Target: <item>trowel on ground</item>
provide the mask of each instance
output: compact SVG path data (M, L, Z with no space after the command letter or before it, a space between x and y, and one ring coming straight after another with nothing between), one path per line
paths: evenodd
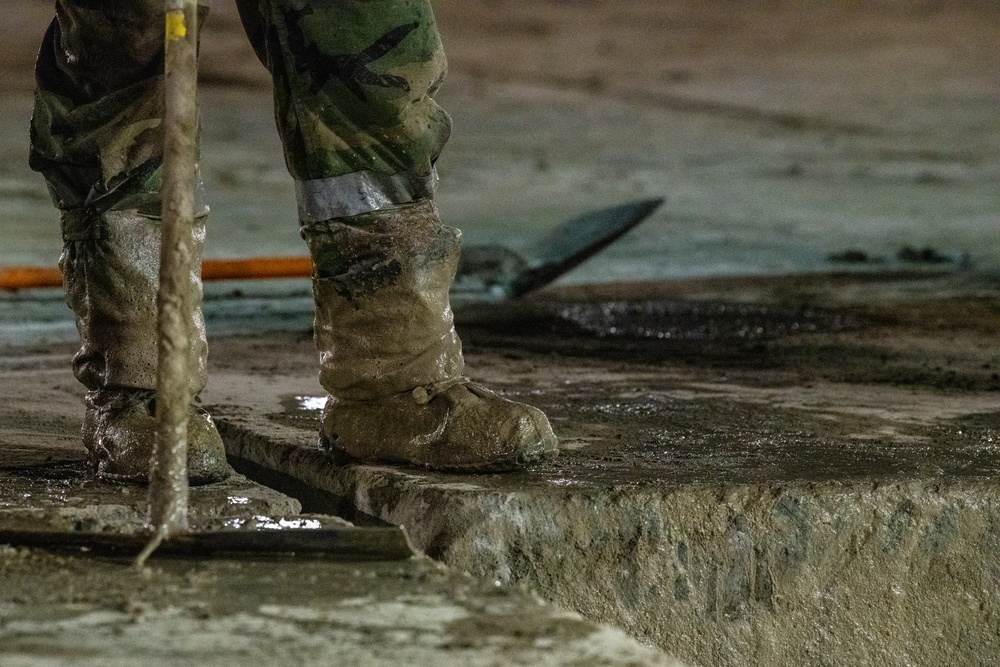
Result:
M316 517L307 520L284 521L295 526L262 529L188 530L178 532L158 545L158 554L192 557L272 558L286 556L301 556L344 561L384 561L405 560L417 554L404 530L397 525L363 526L345 525L334 518ZM11 529L0 525L0 545L41 548L106 556L134 558L148 546L150 539L148 531L126 533Z
M559 225L531 249L525 257L502 245L471 245L463 249L451 294L453 301L462 304L472 302L509 300L523 296L552 282L605 248L644 220L664 202L663 198L653 198L624 204L583 214Z

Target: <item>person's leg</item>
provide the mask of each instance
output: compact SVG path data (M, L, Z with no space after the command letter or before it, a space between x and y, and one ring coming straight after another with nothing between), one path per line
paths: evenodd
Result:
M441 224L433 200L436 176L432 167L449 136L450 118L432 98L445 74L445 60L430 4L425 0L313 2L305 0L239 0L247 31L275 81L275 112L289 170L296 181L301 229L313 257L316 306L315 335L321 362L320 381L330 394L323 417L322 440L331 448L356 459L405 462L439 469L496 470L512 468L555 454L557 443L545 416L537 409L503 399L463 377L464 363L447 296L460 252L460 232Z
M44 175L55 205L60 209L64 246L60 261L68 305L74 310L82 344L73 361L76 377L88 388L83 437L92 462L102 478L139 481L147 479L153 440L157 353L157 307L159 248L159 194L162 154L164 5L161 0L104 1L65 0L56 4L56 16L45 35L36 66L36 102L31 127L30 166ZM208 414L192 405L189 427L189 472L193 482L211 481L229 475L221 441ZM191 390L194 397L205 387L207 349L201 312L196 308L192 336ZM201 304L199 255L204 236L203 219L195 225L195 261L191 277L192 303Z

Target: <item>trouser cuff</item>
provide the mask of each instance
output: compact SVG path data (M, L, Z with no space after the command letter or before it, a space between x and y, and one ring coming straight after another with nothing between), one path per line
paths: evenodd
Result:
M299 220L302 225L370 213L423 199L431 198L434 193L437 176L433 168L429 175L420 175L409 172L390 174L366 170L329 178L295 181Z

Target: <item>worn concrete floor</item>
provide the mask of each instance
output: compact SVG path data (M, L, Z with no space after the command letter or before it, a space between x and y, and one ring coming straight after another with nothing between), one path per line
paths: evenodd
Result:
M78 437L83 395L68 369L69 347L47 347L6 349L0 357L0 620L0 664L5 666L72 665L245 665L249 661L272 665L607 665L675 666L681 664L607 625L586 620L577 613L545 602L528 589L487 577L476 577L421 556L401 559L398 548L361 558L278 554L155 556L138 572L129 557L86 548L66 548L69 539L87 534L141 534L145 529L145 489L101 483L87 471ZM278 532L343 526L343 520L303 511L300 501L237 475L225 482L192 489L190 516L193 530ZM16 538L8 545L5 530L54 533L46 548L25 547ZM250 373L243 375L244 389L281 380ZM230 343L220 339L216 348L223 359ZM308 375L298 390L314 390ZM385 530L369 519L364 530ZM261 398L249 390L249 406ZM220 385L233 377L220 372Z
M465 316L472 377L546 409L565 448L559 460L516 475L460 477L381 467L335 466L315 446L316 411L302 375L312 372L308 339L280 343L294 358L272 357L273 344L250 338L230 341L264 378L254 388L254 405L245 406L245 373L218 359L218 383L209 395L231 453L278 487L321 489L310 502L345 513L363 511L406 526L417 545L445 563L502 581L530 584L542 596L621 627L696 665L832 665L987 664L1000 648L1000 561L995 554L1000 501L995 481L1000 465L1000 393L997 284L980 276L894 276L695 281L553 290L491 319L489 311Z
M471 377L547 410L564 449L559 459L515 475L459 476L380 466L337 466L316 447L316 357L307 331L219 337L212 341L211 382L203 397L221 427L232 461L242 472L300 499L308 510L403 524L417 547L451 568L503 586L522 586L597 623L609 623L694 665L832 665L987 664L1000 648L1000 569L996 541L1000 502L995 481L1000 465L999 287L990 277L960 273L703 280L551 289L499 313L488 307L461 313ZM72 345L21 346L4 351L2 436L9 479L30 475L18 462L43 460L44 490L5 486L7 507L43 507L45 516L70 516L94 503L93 497L66 487L95 488L80 472L75 432L81 395L67 368ZM83 610L117 612L121 596L150 597L151 624L173 633L174 603L135 581L106 596L86 592ZM52 591L50 579L68 566L32 551L33 566L18 565L26 552L7 550L5 566L19 586ZM10 620L45 609L41 599L10 591L1 601ZM39 639L55 630L11 622L26 652L57 650ZM197 562L188 567L220 583L243 566ZM204 633L230 632L226 613L204 612ZM335 617L324 602L310 602L300 618ZM218 583L204 604L225 606L226 584ZM394 578L395 595L409 595L406 572ZM170 565L158 581L169 589L176 573ZM135 510L106 524L136 522ZM254 597L258 617L271 604Z

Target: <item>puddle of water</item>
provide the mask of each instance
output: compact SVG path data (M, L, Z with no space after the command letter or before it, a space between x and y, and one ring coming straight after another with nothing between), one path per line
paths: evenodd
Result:
M324 522L318 519L301 517L289 518L280 517L274 518L262 515L256 515L248 519L237 517L228 519L223 522L224 528L239 530L266 530L270 531L291 530L318 530L324 528ZM333 521L334 525L343 525L338 521Z
M286 416L313 419L317 418L325 405L326 401L326 396L297 395L284 395L280 397L280 402Z
M301 395L297 394L289 394L278 397L283 411L267 415L270 419L282 424L299 428L314 430L318 428L318 423L321 417L322 410L326 402L326 396Z
M298 518L289 519L283 518L274 519L266 516L256 516L254 519L254 527L258 529L277 530L299 530L304 529L315 530L323 527L322 522L316 519Z

